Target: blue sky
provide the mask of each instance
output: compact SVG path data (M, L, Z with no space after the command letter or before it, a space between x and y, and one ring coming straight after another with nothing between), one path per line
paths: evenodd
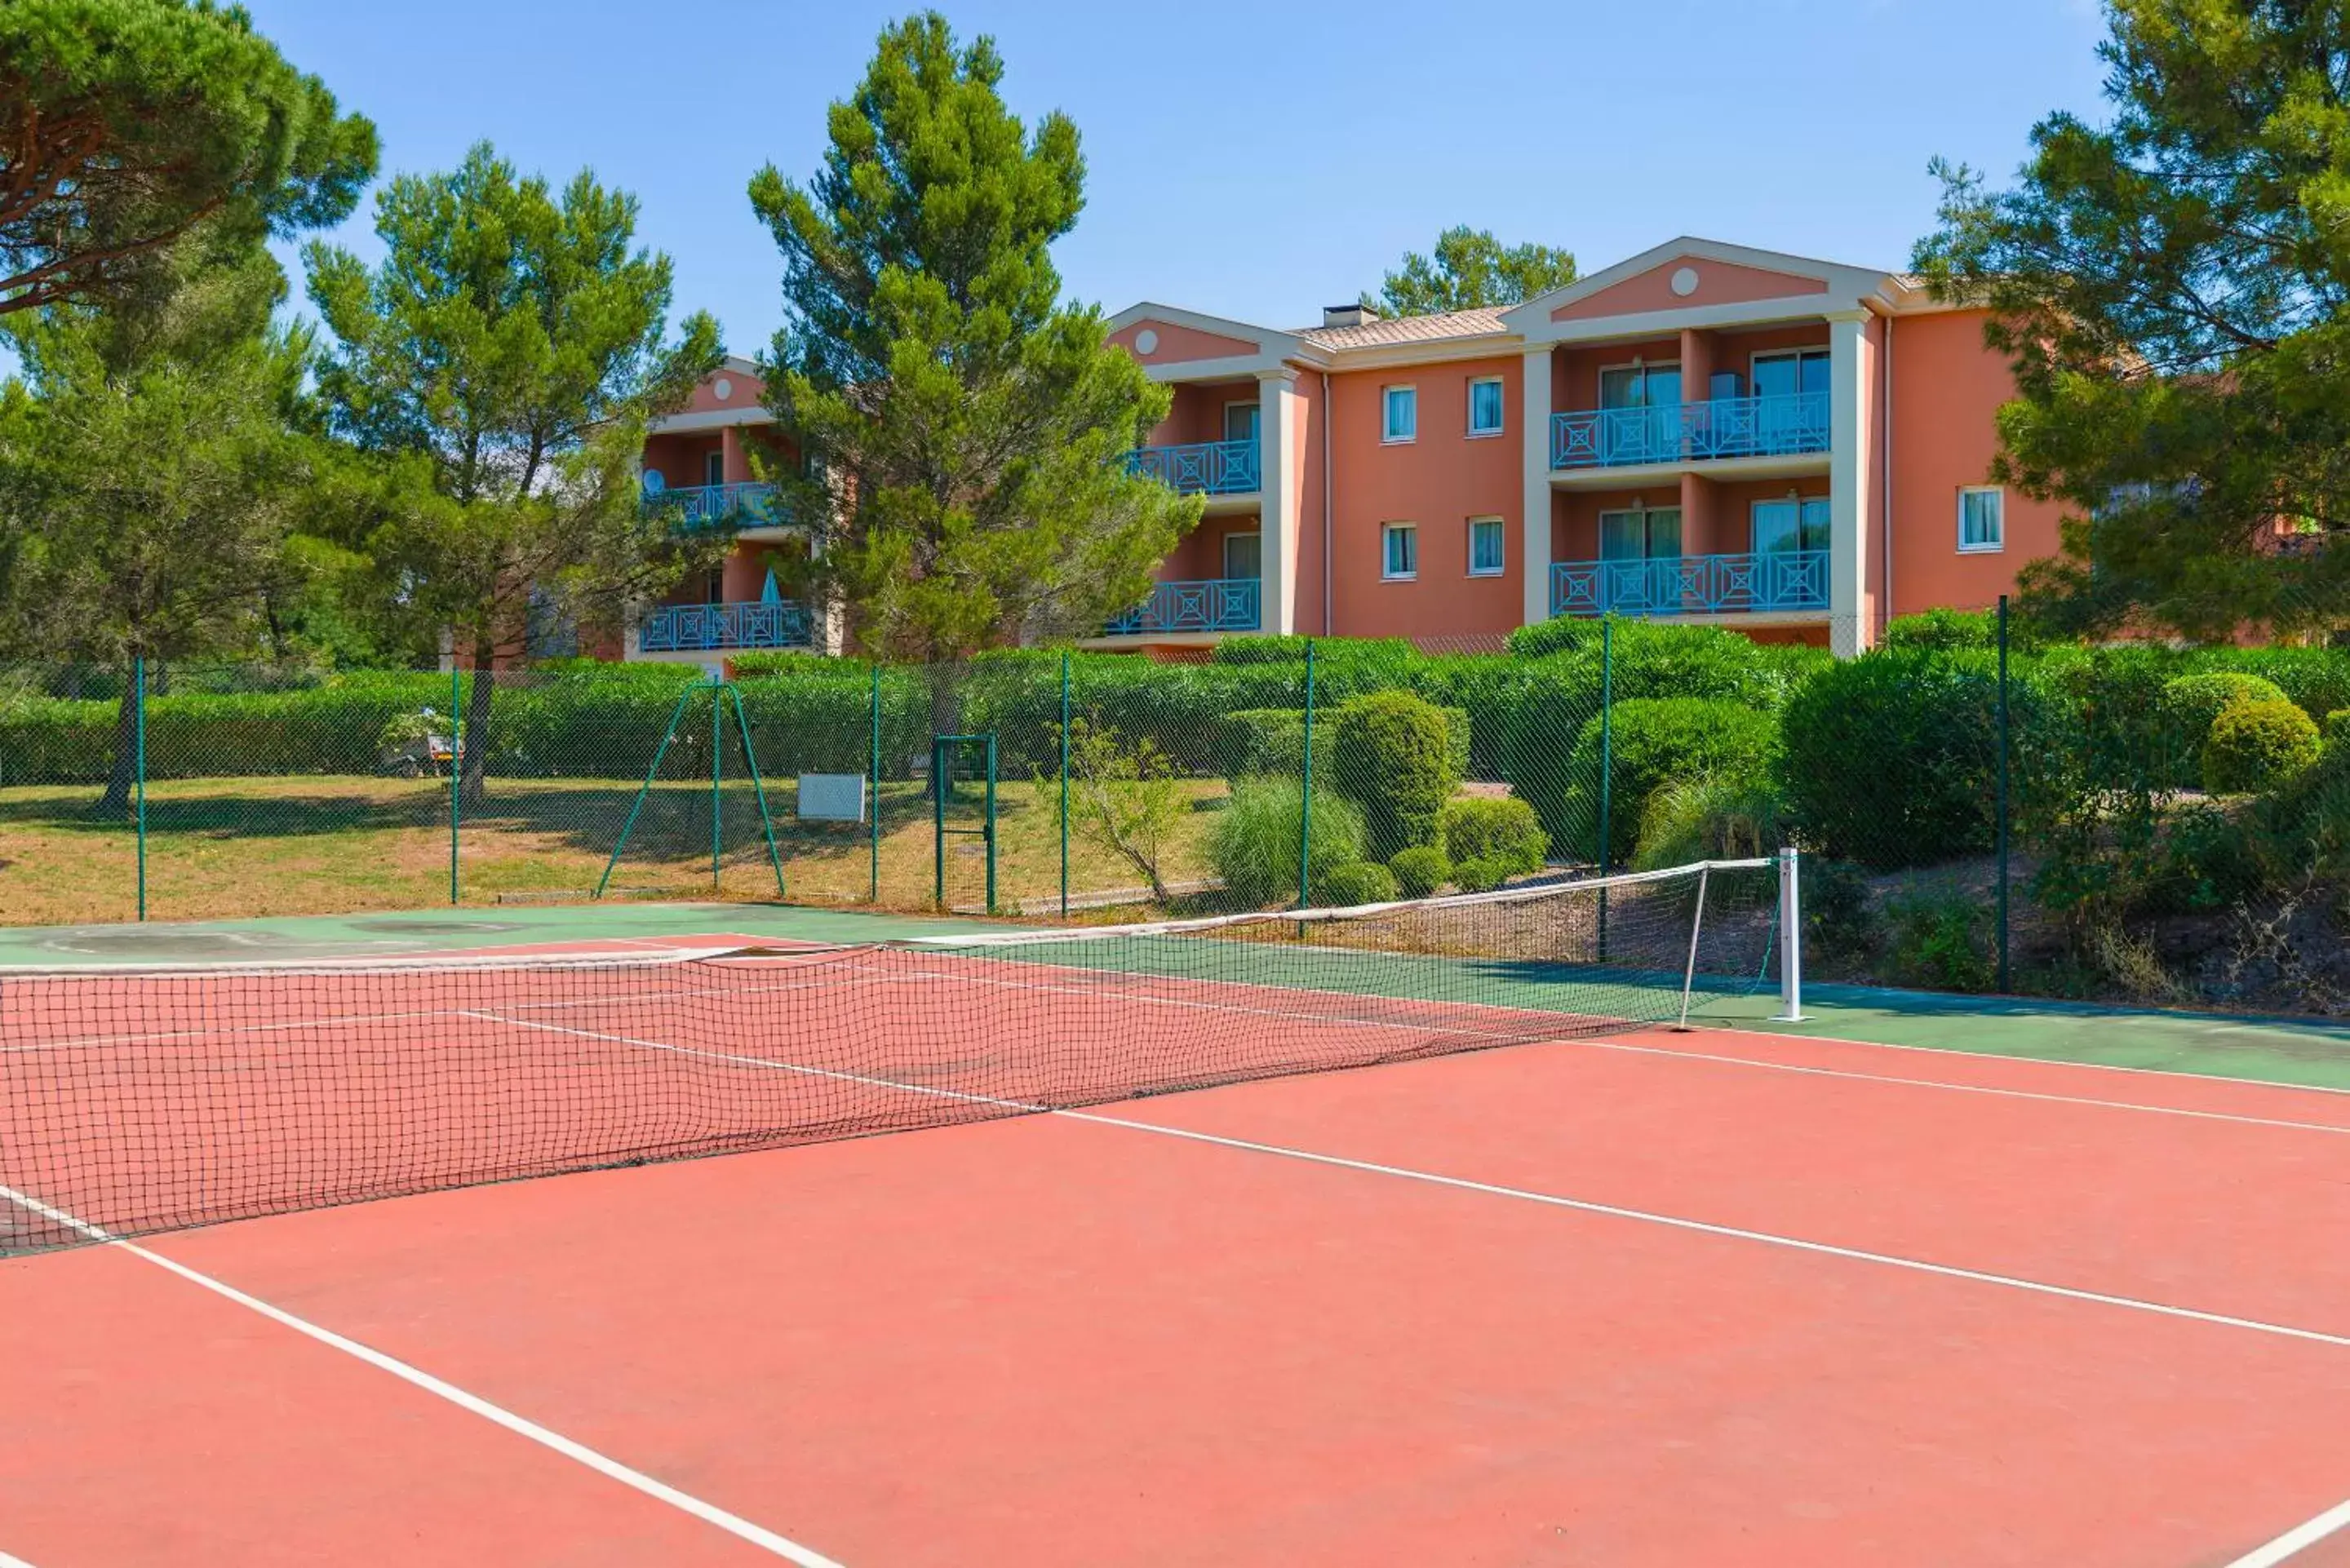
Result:
M1590 271L1684 232L1867 265L1900 266L1933 214L1928 158L1940 152L2007 175L2022 157L2031 123L2055 107L2097 111L2099 16L2089 0L1491 0L1474 8L1353 0L1192 0L1148 7L1073 0L991 0L946 7L960 34L992 33L1007 61L1006 97L1025 119L1059 108L1079 125L1089 164L1087 211L1056 254L1072 296L1115 310L1143 297L1274 326L1304 325L1456 222L1570 248ZM641 238L675 258L678 308L712 310L736 353L762 349L779 319L776 254L743 193L763 162L805 179L822 153L826 105L852 88L893 5L806 0L410 0L373 6L332 0L246 0L265 32L382 130L386 172L447 168L478 138L559 181L585 165L642 200ZM369 204L336 237L372 255Z

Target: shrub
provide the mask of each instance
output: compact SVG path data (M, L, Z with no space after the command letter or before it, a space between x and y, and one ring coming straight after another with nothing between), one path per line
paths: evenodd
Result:
M2332 711L2325 717L2323 727L2324 743L2329 747L2350 745L2350 709Z
M1612 763L1607 855L1610 865L1623 864L1633 856L1642 815L1652 794L1667 782L1730 779L1748 787L1762 784L1777 735L1771 715L1736 701L1693 698L1631 699L1616 704L1608 749ZM1569 764L1591 787L1576 792L1568 803L1567 843L1578 846L1597 844L1602 722L1594 717L1576 739Z
M1512 873L1511 867L1499 857L1486 857L1456 864L1452 870L1452 881L1461 891L1473 893L1492 891L1505 884Z
M1399 885L1396 877L1387 867L1372 861L1357 861L1335 865L1316 871L1314 880L1315 903L1325 908L1340 908L1391 902L1398 898Z
M2189 786L2199 778L2206 739L2220 711L2240 701L2289 701L2284 691L2258 676L2230 670L2181 676L2167 682L2162 689L2157 711L2176 760L2175 783Z
M2350 647L2271 647L2205 649L2187 657L2199 667L2214 670L2238 670L2266 680L2316 720L2336 710L2350 709Z
M1313 644L1316 663L1364 659L1402 663L1418 658L1417 648L1407 639L1307 638L1301 636L1256 635L1227 638L1216 644L1210 658L1214 664L1239 665L1304 662L1309 640Z
M1514 797L1465 796L1448 801L1439 815L1439 830L1445 856L1456 867L1465 862L1492 860L1503 867L1503 875L1530 874L1544 867L1550 844L1532 806Z
M1461 780L1461 757L1451 742L1451 729L1443 711L1409 692L1388 691L1356 698L1341 705L1334 715L1330 736L1331 780L1336 792L1362 805L1371 855L1380 857L1434 839L1438 814Z
M1651 794L1640 818L1633 864L1638 869L1664 868L1706 859L1750 858L1774 853L1783 841L1782 800L1768 776L1733 773L1699 780L1670 780Z
M1807 957L1835 969L1866 972L1873 963L1881 940L1881 928L1875 916L1869 883L1863 871L1847 862L1828 859L1807 859L1799 871Z
M1995 665L1980 652L1937 655L1909 650L1880 650L1820 670L1795 695L1782 716L1777 780L1792 825L1818 853L1882 870L1940 861L1987 849L1992 839L1997 763Z
M1963 649L1993 649L1997 643L1997 612L1938 608L1917 614L1894 618L1886 626L1883 641L1887 648L1946 652Z
M1979 992L1989 990L1996 979L1996 961L1991 943L1989 915L1980 902L1960 894L1923 892L1895 899L1887 909L1894 930L1889 961L1896 980L1902 983L1939 990Z
M1217 751L1217 770L1227 777L1268 776L1297 777L1302 772L1305 742L1305 716L1302 709L1253 709L1224 714Z
M2249 828L2218 806L2202 803L2183 808L2166 826L2146 894L2146 908L2156 912L2189 913L2226 909L2258 889L2263 877Z
M1561 616L1543 622L1519 627L1509 633L1505 642L1510 656L1528 660L1598 645L1603 627L1598 619Z
M1301 813L1300 791L1295 783L1265 780L1236 783L1229 807L1216 815L1206 838L1208 858L1233 898L1252 908L1284 907L1295 902L1299 888ZM1361 811L1351 803L1317 791L1314 798L1311 823L1315 863L1342 865L1363 858L1364 831Z
M2277 699L2241 701L2225 708L2212 722L2203 748L2202 765L2204 788L2214 794L2259 792L2278 784L2316 760L2322 748L2316 725L2303 711L2281 696Z
M1408 847L1397 853L1388 864L1399 894L1406 898L1421 898L1434 894L1451 879L1451 866L1443 849L1433 844Z

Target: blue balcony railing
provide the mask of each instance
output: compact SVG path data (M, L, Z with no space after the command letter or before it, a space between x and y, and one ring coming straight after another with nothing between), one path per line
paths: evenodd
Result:
M1260 627L1261 580L1252 577L1159 583L1142 605L1105 627L1105 635L1116 636L1151 633L1254 631Z
M1229 494L1253 493L1261 488L1259 445L1253 439L1138 448L1125 454L1128 472L1157 478L1180 493Z
M660 607L649 611L639 626L639 647L643 652L663 652L770 649L803 647L810 641L810 621L805 607L791 602L753 601Z
M1819 610L1828 608L1829 553L1824 549L1693 556L1560 563L1553 565L1551 605L1553 616L1657 616Z
M1553 417L1551 462L1554 469L1579 469L1824 452L1830 444L1828 397L1824 391L1721 399L1671 405L1562 412Z
M642 502L648 510L673 507L686 527L706 527L731 524L745 527L782 525L791 520L774 483L758 482L741 482L723 484L647 489Z

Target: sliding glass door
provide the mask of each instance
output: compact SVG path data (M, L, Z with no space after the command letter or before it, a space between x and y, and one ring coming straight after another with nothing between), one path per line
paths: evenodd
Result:
M1681 373L1679 365L1633 366L1603 369L1600 373L1600 462L1609 465L1677 460L1679 455Z

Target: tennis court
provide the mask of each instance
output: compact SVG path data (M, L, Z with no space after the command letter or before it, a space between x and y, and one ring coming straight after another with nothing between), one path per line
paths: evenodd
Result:
M681 940L690 957L531 951L336 965L45 972L0 986L0 1151L16 1256L0 1262L11 1419L0 1427L0 1552L38 1568L96 1563L1309 1563L2299 1564L2343 1561L2350 1337L2350 1096L2318 1089L1724 1030L1669 1030L1690 973L1763 978L1776 956L1767 897L1738 901L1722 877L1708 907L1684 879L1500 901L1451 900L1348 921L813 945Z

